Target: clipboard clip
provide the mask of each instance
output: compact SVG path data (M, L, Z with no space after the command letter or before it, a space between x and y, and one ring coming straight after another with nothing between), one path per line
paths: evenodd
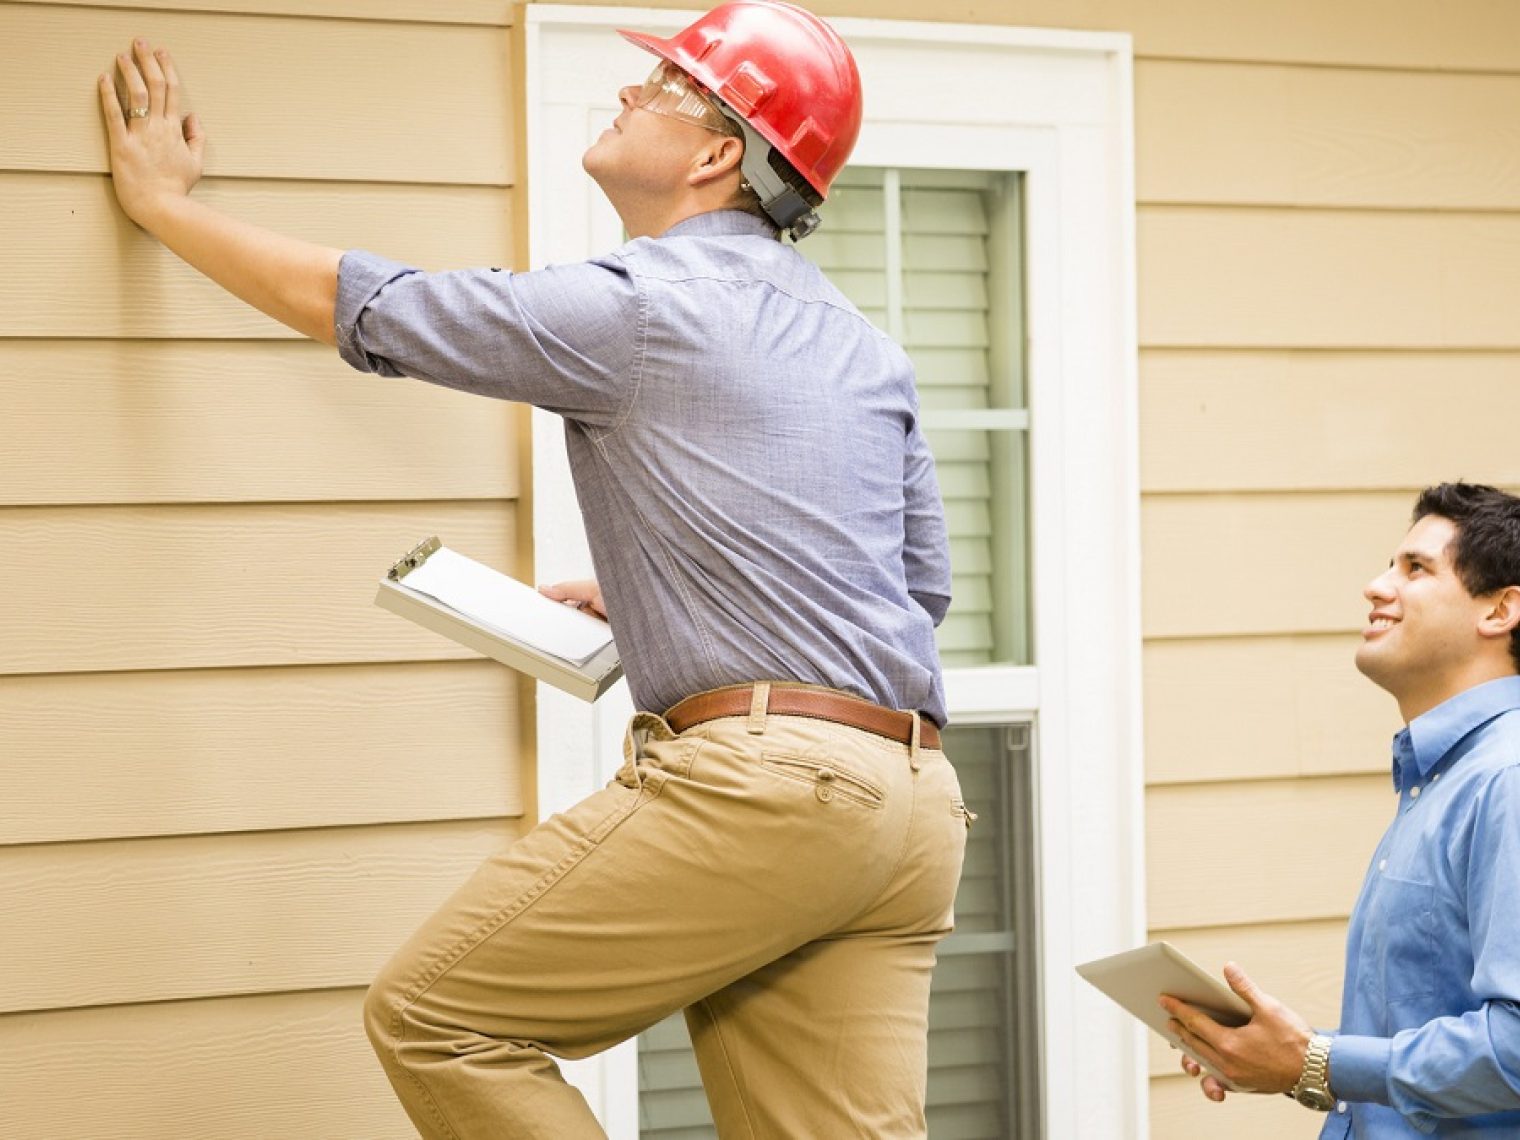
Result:
M410 572L420 566L433 554L442 548L442 544L438 536L432 536L419 543L387 570L387 578L392 581L400 581Z

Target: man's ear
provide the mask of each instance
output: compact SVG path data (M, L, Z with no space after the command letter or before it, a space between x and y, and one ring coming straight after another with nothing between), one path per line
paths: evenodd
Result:
M726 135L715 135L702 148L695 157L688 176L688 184L694 187L705 186L739 169L745 145L741 139Z
M1509 586L1495 592L1491 597L1491 602L1479 625L1479 630L1484 636L1493 637L1508 636L1520 623L1520 586Z

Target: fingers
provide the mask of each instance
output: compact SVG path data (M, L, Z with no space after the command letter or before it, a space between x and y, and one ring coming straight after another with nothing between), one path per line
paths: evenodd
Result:
M192 113L185 118L183 125L184 138L192 153L198 162L202 160L204 152L206 138L204 130L198 115Z
M1222 1103L1225 1099L1228 1091L1212 1076L1204 1076L1201 1082L1201 1089L1207 1098L1217 1103Z
M1254 1013L1259 1010L1265 997L1256 985L1237 964L1230 962L1224 966L1224 976L1231 989L1246 1002Z
M607 617L601 590L594 579L568 581L539 587L540 592L554 600L566 602L603 619Z
M126 129L120 102L110 76L101 73L97 84L108 135L113 144L117 144L124 137Z
M133 55L147 90L150 114L156 117L165 114L166 90L165 77L157 57L151 50L146 40L139 37L133 41Z
M555 600L589 603L599 599L600 591L595 580L572 580L539 587L541 592Z
M125 53L119 53L116 58L116 63L124 104L127 109L129 122L142 116L131 113L149 108L149 97L146 83L131 56Z
M164 48L159 48L154 53L161 67L165 82L165 115L171 119L177 119L180 114L180 81L173 61L169 51Z
M1185 1049L1203 1062L1217 1069L1223 1069L1225 1065L1223 1060L1212 1041L1191 1028L1191 1023L1186 1023L1175 1014L1169 1024L1169 1028L1182 1044ZM1204 1016L1203 1020L1208 1021L1211 1026L1215 1024Z

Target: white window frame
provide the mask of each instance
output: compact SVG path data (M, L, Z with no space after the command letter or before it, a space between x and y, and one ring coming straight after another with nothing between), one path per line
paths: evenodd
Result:
M867 95L866 118L852 162L867 166L1018 171L1024 176L1033 604L1031 617L1038 667L949 669L945 679L954 724L1035 721L1042 1084L1046 1134L1053 1138L1146 1137L1148 1130L1148 1084L1143 1030L1074 974L1076 963L1138 944L1145 936L1134 204L1131 42L1128 35L862 19L831 20L855 51ZM525 8L529 254L532 266L581 260L622 242L620 221L580 166L581 153L616 114L616 87L642 78L650 58L614 34L619 26L668 33L688 23L697 12L533 4ZM632 709L623 685L592 707L540 685L538 704L539 815L563 809L607 781L620 762L622 726ZM539 580L584 576L591 568L557 417L533 412L533 536ZM566 1067L614 1140L635 1140L638 1132L636 1044Z

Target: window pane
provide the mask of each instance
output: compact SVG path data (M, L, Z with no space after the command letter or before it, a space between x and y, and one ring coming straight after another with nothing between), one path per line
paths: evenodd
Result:
M926 433L937 463L951 537L954 602L937 638L946 667L1032 662L1028 633L1027 418L1023 321L1022 213L1019 175L982 172L852 168L842 175L831 198L825 227L797 247L821 266L864 315L901 342L915 364Z

